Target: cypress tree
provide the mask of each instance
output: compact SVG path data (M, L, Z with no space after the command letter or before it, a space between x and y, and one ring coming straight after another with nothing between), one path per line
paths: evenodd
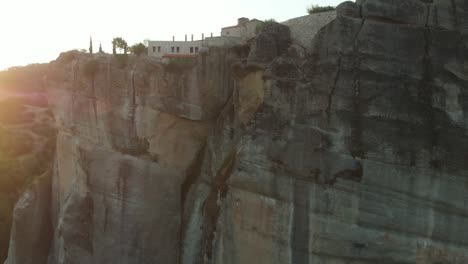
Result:
M99 53L103 53L102 46L101 42L99 48Z
M92 39L90 36L90 40L89 53L92 54L93 54L93 48Z

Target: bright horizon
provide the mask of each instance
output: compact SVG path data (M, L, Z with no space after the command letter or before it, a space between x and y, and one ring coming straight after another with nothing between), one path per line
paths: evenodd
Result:
M222 27L236 25L238 17L256 18L262 20L273 18L279 22L308 14L305 9L313 4L336 6L344 0L293 0L289 1L271 0L257 0L253 1L245 0L229 1L225 0L169 1L133 0L135 1L107 0L96 1L91 0L71 1L63 0L17 0L2 2L1 6L0 20L2 39L0 43L0 70L15 66L22 66L27 64L48 62L57 58L60 52L76 49L88 49L90 35L93 39L94 51L98 51L100 41L105 52L111 52L111 41L113 37L123 37L130 45L138 42L142 42L146 39L155 40L172 40L172 35L178 40L184 40L186 33L189 39L192 33L195 39L200 39L203 32L207 37L211 33L218 36Z

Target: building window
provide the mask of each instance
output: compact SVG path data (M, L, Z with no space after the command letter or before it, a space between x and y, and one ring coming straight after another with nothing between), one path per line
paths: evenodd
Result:
M190 47L190 53L193 53L194 49L193 47Z
M156 47L154 46L152 48L154 53L156 51Z
M230 35L230 32L228 31L227 30L226 35Z
M158 51L160 54L161 50L161 46L158 46Z
M171 52L174 53L175 51L175 47L171 47Z
M180 47L176 47L177 49L177 53L180 53Z
M195 53L198 53L198 49L200 48L196 47L195 48Z

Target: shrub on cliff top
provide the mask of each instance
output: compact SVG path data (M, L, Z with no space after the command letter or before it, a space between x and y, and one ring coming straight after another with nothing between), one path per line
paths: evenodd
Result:
M307 9L307 11L309 14L313 14L318 13L332 11L336 10L336 8L332 6L325 6L313 5Z
M139 55L147 53L147 46L146 46L142 43L136 43L129 48L130 52L139 56Z
M256 28L256 31L257 35L259 33L265 28L269 26L275 24L273 23L277 23L278 22L274 19L272 18L270 19L264 20L262 23L258 24Z

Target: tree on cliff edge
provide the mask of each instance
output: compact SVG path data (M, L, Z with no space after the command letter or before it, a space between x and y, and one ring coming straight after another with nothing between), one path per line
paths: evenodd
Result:
M147 46L146 46L142 43L137 43L133 45L129 48L130 52L136 55L139 55L143 54L147 52Z
M92 54L93 54L93 46L92 39L90 36L90 38L89 53Z
M124 54L127 54L128 45L126 41L123 38L119 37L115 37L112 41L113 49L113 53L116 54L115 49L116 48L118 48L120 51L121 52L123 51Z

